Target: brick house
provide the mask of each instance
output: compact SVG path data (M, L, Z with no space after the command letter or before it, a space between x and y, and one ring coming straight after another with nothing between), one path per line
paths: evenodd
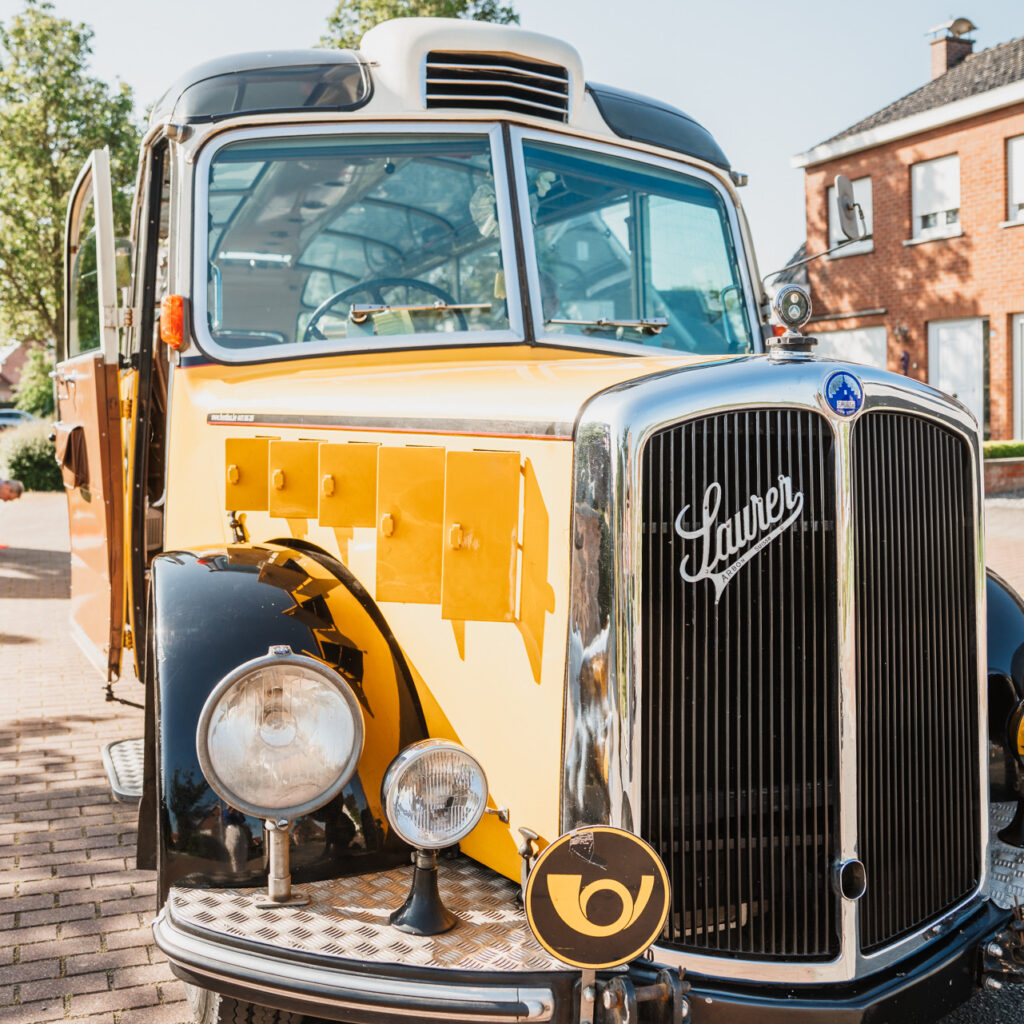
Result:
M16 388L20 381L22 372L28 357L28 347L22 343L16 342L0 342L0 407L13 404L16 398Z
M1024 37L976 53L964 33L974 28L965 18L939 27L931 44L932 80L792 160L805 170L807 252L818 253L843 240L835 210L833 180L840 173L852 180L872 237L807 265L816 314L811 324L824 354L834 353L926 380L959 397L978 417L988 438L1024 437Z

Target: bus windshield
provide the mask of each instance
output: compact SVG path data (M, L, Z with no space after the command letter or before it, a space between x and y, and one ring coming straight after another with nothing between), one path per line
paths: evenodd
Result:
M751 351L754 344L724 198L710 185L694 177L649 164L577 149L526 141L523 149L545 334L582 336L631 342L698 353L737 353Z
M249 140L222 145L210 160L206 194L206 326L215 348L232 351L299 345L296 353L359 346L382 336L507 331L509 324L494 178L488 137L481 135L405 135L318 136ZM249 356L266 357L270 352L258 351Z

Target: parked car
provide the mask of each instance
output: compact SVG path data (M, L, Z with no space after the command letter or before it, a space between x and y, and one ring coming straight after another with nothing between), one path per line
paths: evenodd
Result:
M34 418L28 413L24 411L16 409L0 409L0 431L13 427L22 425L33 422Z
M990 750L1003 800L1019 793L1024 617L1019 599L984 570L978 425L960 403L910 378L814 356L808 294L788 285L769 308L730 164L709 131L665 103L586 81L578 53L568 43L512 27L408 18L372 29L357 52L323 50L224 57L185 74L154 108L143 146L132 224L134 279L119 310L108 159L98 151L83 169L68 207L67 339L57 367L58 439L72 522L73 630L107 680L131 657L145 688L146 728L138 862L159 872L156 938L203 1022L398 1019L580 1021L934 1020L977 990L1019 978L1019 932L988 891Z

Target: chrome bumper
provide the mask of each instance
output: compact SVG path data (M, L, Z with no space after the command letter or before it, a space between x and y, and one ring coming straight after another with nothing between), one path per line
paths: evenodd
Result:
M185 981L255 1003L343 1020L356 1013L362 1021L399 1015L420 1019L430 1017L441 1021L549 1021L555 1014L556 995L553 986L526 984L489 983L484 975L478 983L448 980L442 971L378 969L350 960L328 965L283 956L207 938L177 924L165 906L152 925L156 944L169 959L173 972Z

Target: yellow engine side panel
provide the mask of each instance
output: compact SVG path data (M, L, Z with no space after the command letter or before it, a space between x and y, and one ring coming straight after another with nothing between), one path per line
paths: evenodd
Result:
M441 597L441 557L445 456L443 447L381 447L378 458L376 591L377 600L381 600L437 604Z
M376 525L377 474L378 448L377 444L355 443L332 444L321 444L319 455L319 524L328 527L372 527Z
M243 511L266 511L268 507L268 466L269 440L265 438L248 438L230 437L225 440L225 509Z
M519 516L520 458L518 452L469 451L447 453L445 489L444 537L441 612L444 619L483 621L513 621L515 612L517 533Z
M317 470L319 441L271 441L269 445L269 512L272 517L300 519L317 516L318 506Z

